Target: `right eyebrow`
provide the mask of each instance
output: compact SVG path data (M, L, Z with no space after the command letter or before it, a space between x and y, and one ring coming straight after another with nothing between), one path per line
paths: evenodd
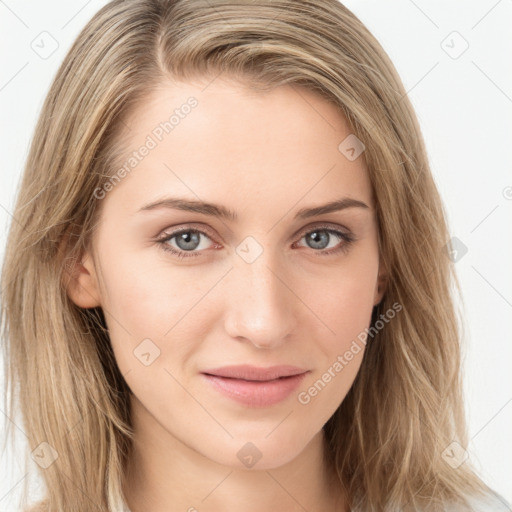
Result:
M194 200L190 200L178 198L165 198L148 204L137 210L140 212L149 211L162 208L171 209L175 209L199 213L207 215L220 217L234 222L238 218L237 214L221 205Z

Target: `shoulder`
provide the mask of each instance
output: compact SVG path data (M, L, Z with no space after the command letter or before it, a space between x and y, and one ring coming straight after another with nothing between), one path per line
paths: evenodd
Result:
M475 499L474 505L475 507L475 512L512 512L512 508L511 504L506 501L502 496L496 493L493 493L488 496L484 498Z
M472 512L512 512L512 506L499 494L493 491L492 493L489 493L484 496L479 496L471 497L469 500ZM446 509L446 512L458 512L458 506L452 505Z

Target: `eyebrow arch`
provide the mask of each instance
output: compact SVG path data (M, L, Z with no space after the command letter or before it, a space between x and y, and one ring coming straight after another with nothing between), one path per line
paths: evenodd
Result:
M233 211L221 205L194 200L175 198L165 198L148 204L139 209L139 212L151 211L159 208L175 209L199 213L207 215L220 217L234 222L238 219L238 215ZM347 208L358 207L366 209L370 208L367 204L359 200L348 198L342 198L317 207L305 208L300 209L296 214L294 219L305 219L319 215L347 209Z
M355 207L359 207L365 209L371 209L368 205L362 201L350 198L342 198L317 207L308 208L304 208L298 211L295 216L295 219L306 219L315 216L342 210L349 208Z

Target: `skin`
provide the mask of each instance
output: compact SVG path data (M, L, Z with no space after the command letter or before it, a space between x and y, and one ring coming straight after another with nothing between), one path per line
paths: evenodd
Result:
M251 512L348 509L346 500L336 486L324 460L325 441L322 428L343 400L359 371L363 349L307 405L298 402L298 393L311 387L370 323L372 309L383 297L386 275L379 262L378 231L370 182L363 155L351 162L337 148L351 132L340 110L315 93L286 85L265 93L248 91L241 83L221 76L207 86L207 81L164 84L129 115L122 137L127 157L144 143L148 134L191 96L198 98L198 106L101 200L101 217L89 252L85 252L67 293L80 308L103 307L118 365L132 391L132 418L136 434L124 488L132 512L245 510ZM297 390L280 403L265 408L244 406L214 390L198 373L205 369L234 364L250 364L261 367L290 363L310 371ZM213 202L238 213L236 222L205 214L165 208L138 212L147 203L170 196ZM194 228L205 232L194 257L179 258L163 250L156 240L179 228ZM299 209L321 205L345 197L363 201L369 208L354 207L301 220L292 218ZM349 244L332 233L320 248L307 235L323 224L351 234L357 239ZM147 367L133 354L141 341L150 338L161 354ZM264 251L250 264L235 251L248 235L253 237ZM236 453L249 441L258 448L262 458L250 469L239 460ZM328 255L320 253L341 246L347 249ZM175 237L166 244L180 249Z

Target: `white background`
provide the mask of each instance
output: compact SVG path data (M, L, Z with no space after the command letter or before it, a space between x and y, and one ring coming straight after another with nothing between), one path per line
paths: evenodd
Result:
M512 161L512 0L471 0L461 1L421 0L349 0L344 3L359 16L381 43L395 64L416 109L425 137L434 175L448 212L451 234L461 240L468 250L456 265L463 289L465 308L465 390L471 442L468 451L484 480L512 503L512 375L510 369L512 358L511 328L512 310ZM11 219L16 188L40 107L58 66L77 34L95 12L107 2L100 0L70 2L48 0L44 2L0 0L1 65L0 70L1 143L0 184L0 260L3 255L6 232ZM25 477L19 462L23 455L6 450L1 452L0 473L8 478L0 478L0 511L12 511L20 484ZM10 421L0 413L0 448L4 448L3 422ZM35 52L49 51L58 44L56 52L43 58Z

